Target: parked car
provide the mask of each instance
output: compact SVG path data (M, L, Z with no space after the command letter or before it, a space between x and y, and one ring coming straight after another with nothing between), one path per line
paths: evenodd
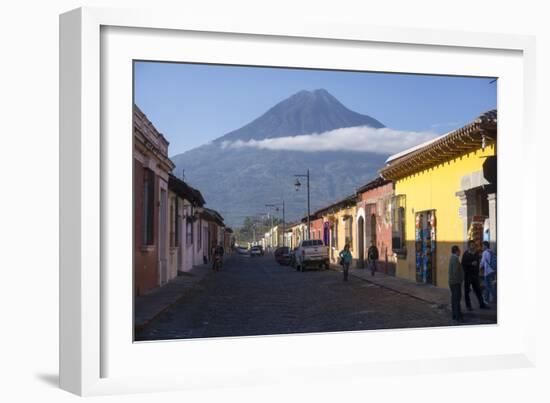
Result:
M274 255L275 259L279 264L284 265L288 265L290 262L290 248L285 246L286 247L280 247L275 250Z
M250 256L262 256L263 253L261 248L259 245L255 245L250 248Z
M329 268L329 254L328 247L324 245L322 240L315 239L313 240L305 240L301 241L295 253L295 266L297 270L304 271L308 268L313 267L327 269Z
M238 246L236 250L237 250L237 254L242 255L246 255L248 254L248 250L247 248L242 246Z

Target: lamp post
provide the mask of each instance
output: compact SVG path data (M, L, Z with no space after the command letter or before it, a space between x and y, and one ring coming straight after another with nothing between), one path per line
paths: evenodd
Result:
M281 246L285 246L285 240L284 236L285 232L285 203L283 199L282 203L279 203L265 204L266 207L272 207L276 209L276 211L279 211L279 207L282 206L282 221L283 221L282 225L283 241L283 245ZM277 247L278 245L278 238L277 240ZM273 227L273 222L272 224L272 229Z
M307 234L306 239L309 240L310 236L310 178L309 169L307 169L307 173L305 174L295 174L296 180L294 184L296 189L294 190L299 191L301 184L299 180L300 177L304 177L307 178L307 230Z

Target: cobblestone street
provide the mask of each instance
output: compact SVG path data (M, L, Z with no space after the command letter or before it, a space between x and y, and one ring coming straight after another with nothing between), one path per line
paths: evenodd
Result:
M215 337L361 330L376 329L448 326L452 324L449 313L433 304L381 287L351 275L349 282L343 282L341 273L332 270L299 272L290 267L277 264L272 255L253 257L234 255L226 260L221 271L208 274L203 280L192 287L179 302L165 311L136 334L136 341L182 338ZM465 314L465 324L494 323L490 320L477 318L473 312Z

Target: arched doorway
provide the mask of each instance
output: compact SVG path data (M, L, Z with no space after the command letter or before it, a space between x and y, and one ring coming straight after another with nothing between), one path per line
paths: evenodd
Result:
M358 220L357 228L358 234L358 255L359 257L358 262L358 266L361 268L365 267L364 266L364 234L365 236L364 227L364 219L361 215Z

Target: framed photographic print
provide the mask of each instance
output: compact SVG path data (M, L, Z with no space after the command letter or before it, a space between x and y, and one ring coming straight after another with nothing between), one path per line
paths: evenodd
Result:
M534 295L530 285L518 291L516 279L529 277L536 268L527 255L523 267L514 267L514 249L525 249L533 224L525 194L535 186L515 166L532 164L527 157L531 140L534 44L531 37L329 24L312 21L303 24L204 20L158 12L133 10L79 9L61 15L61 149L60 381L63 388L83 395L257 384L340 377L349 370L362 376L531 366L534 355L531 317ZM491 345L478 342L490 337Z

